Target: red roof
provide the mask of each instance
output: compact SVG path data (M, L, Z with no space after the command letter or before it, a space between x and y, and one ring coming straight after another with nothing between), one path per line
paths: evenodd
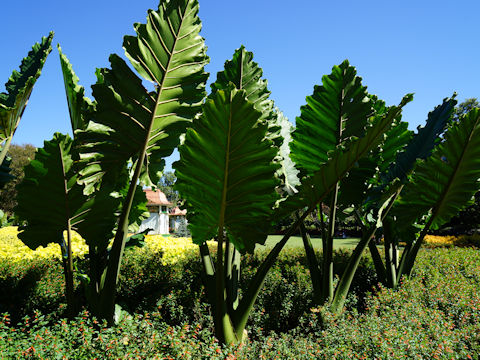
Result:
M170 211L169 215L172 216L185 216L187 212L187 210L186 209L182 210L179 209L179 207L176 207Z
M152 190L148 188L144 189L144 190L147 200L147 205L172 205L167 199L165 194L159 190L155 191Z

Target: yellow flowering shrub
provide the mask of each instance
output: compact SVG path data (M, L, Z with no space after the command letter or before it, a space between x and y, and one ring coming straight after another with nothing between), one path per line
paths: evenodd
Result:
M476 234L472 235L447 236L427 235L425 238L425 245L428 247L445 247L454 246L458 247L475 246L480 246L480 235Z
M198 249L198 246L192 242L191 238L187 238L183 237L177 238L171 236L155 235L146 235L145 241L147 249L156 253L162 254L162 263L165 265L174 263L180 260L185 258L187 252L194 249Z
M447 235L443 236L437 235L426 235L423 242L422 246L427 248L448 247L480 247L480 234L475 234L473 235L461 235L457 236ZM400 242L401 247L407 244L404 242ZM383 236L380 241L381 244L384 244Z
M58 244L51 244L46 247L40 247L35 250L30 249L19 240L17 227L5 227L0 229L0 259L7 258L14 261L23 261L38 258L56 258L61 259L61 250ZM186 257L186 253L193 249L198 249L197 245L193 244L191 238L176 238L172 236L156 235L147 235L145 239L145 250L160 254L164 265L173 263ZM72 249L74 257L83 258L88 252L88 247L80 235L74 232L72 240Z
M61 259L61 249L59 245L54 243L50 244L46 247L41 246L34 250L31 249L22 243L22 241L17 237L19 232L17 227L5 227L0 229L0 259L8 258L14 261L21 261L30 260L36 258L56 258ZM88 251L88 248L83 239L78 234L74 232L72 238L72 250L74 257L78 257L83 258Z

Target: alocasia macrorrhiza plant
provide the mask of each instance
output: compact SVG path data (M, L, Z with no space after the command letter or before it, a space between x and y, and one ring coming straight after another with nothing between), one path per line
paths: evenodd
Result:
M381 139L410 97L406 97L399 107L393 107L374 123L363 123L361 136L351 138L349 143L326 156L323 162L308 175L304 176L301 184L295 178L298 171L291 164L280 134L290 135L283 116L275 111L260 70L252 60L252 54L245 51L243 47L236 51L232 60L225 63L225 71L219 73L211 94L202 108L202 115L196 119L187 131L184 143L179 148L180 160L174 164L177 178L176 187L187 202L190 228L194 242L199 243L207 281L207 294L214 310L216 336L224 343L234 343L242 341L248 317L268 271L288 239L309 213L336 187L338 183ZM257 244L263 244L271 229L272 219L298 212L298 220L293 224L284 237L272 250L258 270L241 300L238 295L239 257L241 253L252 252ZM205 243L212 238L217 241L217 254L215 263ZM298 186L296 190L292 186L283 200L279 198L279 188L286 188L293 183ZM360 102L364 97L358 96Z
M433 150L431 156L417 164L410 181L406 185L392 209L391 215L385 225L386 267L387 284L393 287L397 286L402 275L410 275L418 252L428 231L437 229L447 222L461 210L472 203L474 194L480 190L480 110L475 108L449 125L441 141ZM406 245L401 255L398 254L398 244L400 240L405 241Z
M368 245L380 280L390 287L397 287L402 275L410 275L415 259L424 237L430 229L437 229L470 203L475 193L479 190L478 177L478 165L475 160L479 148L476 142L478 114L474 109L464 116L452 123L452 116L456 102L455 96L446 99L430 113L424 127L419 127L416 134L409 133L406 123L400 122L387 134L377 153L373 153L371 159L375 170L369 186L357 202L344 202L343 206L350 205L363 232L362 243L366 234L370 238L376 233L384 238L385 264L382 259L375 243L368 240ZM331 307L334 312L338 314L341 308L353 274L349 273L355 264L352 257L343 276L340 280ZM399 246L401 241L407 243L401 253ZM389 199L389 205L383 209L385 199ZM377 209L382 209L380 214Z
M141 184L152 185L157 183L164 165L164 157L169 156L178 144L180 136L197 113L204 98L207 75L203 69L208 60L203 38L199 36L201 25L198 15L198 2L194 0L161 1L157 11L149 10L146 24L135 24L136 36L126 36L124 40L125 54L141 77L135 74L123 59L116 55L110 57L111 69L101 69L97 71L98 82L93 86L94 103L84 98L83 92L66 59L62 56L62 69L64 73L67 97L74 134L74 142L61 134L54 137L56 157L61 160L55 164L37 163L38 168L59 165L58 179L64 180L64 187L56 190L50 189L57 183L45 181L46 171L30 172L24 183L22 191L53 192L58 191L58 196L50 200L52 207L54 202L62 203L58 210L55 224L50 228L51 236L42 238L42 242L68 243L63 240L63 231L69 229L78 231L89 245L91 263L88 295L90 307L96 316L106 319L111 325L114 321L116 285L127 238L129 225L139 219L135 204L135 194L143 195ZM29 223L21 235L32 248L40 245L39 240L35 241L27 232L34 231L34 220L28 196L18 204ZM154 83L154 91L149 91L142 84L142 78ZM69 200L74 194L83 200L77 202ZM111 248L108 243L113 235L113 242ZM72 168L75 174L68 175Z
M369 246L379 278L389 286L395 287L403 274L410 274L415 258L424 236L432 224L437 228L466 205L478 189L475 171L475 162L471 161L475 153L475 125L472 119L468 125L461 125L464 135L449 135L456 127L444 132L450 122L456 101L454 97L446 99L429 114L426 126L418 128L418 133L414 135L407 128L408 124L398 117L377 147L372 149L338 185L330 195L329 212L327 219L321 218L323 246L323 269L320 268L308 236L303 229L302 233L314 289L314 301L320 305L326 304L336 316L340 314L363 251ZM320 161L325 145L344 133L338 129L348 130L352 116L348 113L349 106L355 104L355 100L345 101L353 83L346 81L347 69L344 62L339 68L344 70L342 80L337 67L329 78L324 77L324 86L315 88L314 96L307 98L307 105L302 108L302 116L297 119L297 128L293 134L292 157L305 174ZM332 248L336 211L354 214L362 230L362 235L335 289L332 285L333 276ZM370 103L372 111L369 115L373 123L388 110L384 103L363 91L364 109ZM453 192L460 193L459 188L464 191L448 203L449 214L436 222L431 219L446 209L435 210ZM385 235L385 266L375 243L371 241L375 235ZM466 149L461 156L448 150L454 141L457 147ZM415 210L408 210L423 198L429 198L429 206L414 206ZM426 225L414 224L414 219L418 221L432 211ZM408 243L400 258L398 246L400 239ZM422 176L422 191L419 186L412 190L418 176ZM434 182L427 179L439 177L444 181L437 181L436 192L432 186ZM416 213L408 222L400 214ZM328 139L319 146L314 144L316 138ZM443 174L448 163L452 169L450 174ZM429 165L428 172L422 169L424 160ZM471 118L464 117L457 123L464 124ZM324 101L329 90L331 94L329 101ZM444 161L434 161L435 157ZM417 237L419 229L424 229ZM328 119L332 124L327 127ZM342 146L340 141L335 146ZM426 190L430 195L423 194Z
M367 154L347 176L335 186L327 201L328 214L324 218L320 205L318 211L321 220L323 264L321 269L316 258L310 239L303 226L300 227L308 260L314 291L314 301L319 305L327 304L332 312L338 315L342 308L365 246L376 249L371 240L382 226L382 221L390 210L417 159L426 157L445 126L455 103L453 99L446 99L443 105L430 114L428 125L420 130L414 138L407 129L408 124L401 121L400 115L395 119L390 130L386 132L382 141ZM346 62L333 68L332 74L323 77L323 85L315 87L313 96L307 97L307 105L303 106L293 135L292 150L292 158L303 174L309 174L325 162L328 152L345 146L352 136L360 136L365 130L365 124L378 122L389 110L384 102L368 94L354 68ZM333 242L336 220L347 212L355 214L362 229L362 237L352 254L351 258L336 287L333 286Z
M296 128L292 135L291 156L297 167L303 175L310 175L319 169L328 159L329 153L348 144L352 137L361 137L364 133L367 125L375 119L374 103L362 83L362 79L356 75L356 70L345 60L340 66L334 66L331 74L322 78L322 85L314 87L314 93L307 97L307 104L301 107L301 114L296 120ZM326 202L329 210L325 219L322 214L323 208L322 204L318 204L318 214L321 221L323 265L321 270L315 256L311 243L302 226L302 232L313 281L315 301L319 304L332 301L334 294L334 285L333 242L336 228L337 214L340 200L348 191L351 197L360 195L366 183L366 178L371 174L367 171L365 176L355 183L351 179L356 180L355 173L365 174L366 160L362 159L356 169L351 172L343 182L338 181L334 187Z
M149 91L142 85L141 80L119 56L110 56L111 69L101 69L98 75L99 80L93 87L93 94L97 102L95 113L86 130L78 134L81 143L80 153L81 161L84 165L81 181L89 188L105 186L118 181L118 175L128 169L130 175L117 224L117 228L108 260L108 264L102 276L102 288L98 290L99 302L98 313L110 320L113 316L115 289L128 231L129 219L135 193L141 188L139 184L156 186L164 166L164 157L169 156L178 145L180 136L198 112L205 95L204 89L207 76L203 68L208 61L203 38L199 35L201 24L198 14L198 2L194 0L173 0L160 2L158 11L148 11L147 24L135 24L136 36L125 36L124 41L125 54L142 78L153 83L155 87L153 91Z

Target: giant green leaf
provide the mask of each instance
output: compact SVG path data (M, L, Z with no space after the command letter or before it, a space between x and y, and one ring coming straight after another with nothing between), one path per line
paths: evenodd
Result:
M78 226L78 231L90 247L91 252L98 253L107 249L109 242L114 237L118 218L128 191L130 180L127 163L125 163L123 172L112 181L103 183L95 192L89 194L88 199L89 207L88 214ZM74 144L71 152L74 159L78 157L77 153L78 141L75 130L85 130L96 104L86 97L84 88L79 84L79 80L73 70L71 63L58 45L64 81L66 95L74 138ZM136 190L135 199L129 218L130 231L135 232L138 228L139 223L145 218L144 213L147 212L145 195L139 185Z
M392 123L391 128L384 134L384 139L355 165L341 181L338 196L337 204L340 208L339 216L343 216L344 213L349 214L352 206L358 206L364 202L367 195L366 194L372 184L376 182L381 165L384 161L381 155L384 146L389 139L389 135L395 127L397 120L396 118ZM385 103L374 95L369 95L373 108L373 112L370 122L375 123L383 119L388 110L388 108Z
M387 169L395 159L396 154L402 150L410 138L410 132L407 130L408 124L401 121L401 113L399 116L393 120L391 127L385 134L383 140L375 147L352 168L347 175L341 182L338 200L338 204L343 211L352 206L360 207L364 203L373 185L377 183ZM374 111L370 120L373 124L382 120L389 109L384 102L374 95L369 95ZM381 206L382 202L377 205Z
M15 69L6 84L6 92L0 93L0 145L5 142L5 144L0 154L0 164L5 159L9 144L18 126L28 101L34 85L40 74L47 57L51 50L51 44L53 37L53 32L51 32L48 37L42 37L41 43L36 43L26 57L22 61L18 72Z
M279 162L281 166L277 173L282 182L283 191L289 194L296 192L296 187L300 185L299 175L299 171L290 157L290 143L292 140L291 134L294 128L290 121L285 117L283 113L277 110L278 121L277 121L281 129L280 133L283 140L283 142L279 150L279 154L281 158Z
M255 108L262 113L262 117L270 116L273 112L273 101L269 99L270 92L267 88L267 80L262 79L263 71L253 59L253 53L246 50L243 45L239 49L235 50L234 54L231 60L225 61L224 70L217 73L217 78L215 82L211 84L212 92L219 90L225 90L229 88L229 84L233 83L237 89L242 89L246 91L247 99L254 104Z
M381 147L380 158L378 162L379 168L379 173L384 174L388 169L392 163L394 163L398 153L402 152L409 143L411 139L413 134L408 128L408 123L403 121L396 121L393 125L391 130L386 134L386 138Z
M372 157L367 155L359 160L342 180L340 185L340 189L338 197L338 205L343 210L351 206L358 206L363 203L367 195L367 192L369 188L377 170L377 164Z
M268 127L259 121L262 114L254 108L253 104L246 100L246 90L237 90L232 86L226 90L219 90L210 96L203 107L203 115L192 123L192 127L187 131L184 144L179 147L180 160L174 164L177 178L176 187L189 205L189 226L194 242L200 244L215 237L225 230L238 251L253 251L255 243L263 243L267 237L272 208L277 198L275 188L278 183L274 176L279 165L272 163L277 153L270 140L264 139Z
M365 87L361 83L361 78L356 75L356 70L346 59L341 65L332 67L332 74L323 76L321 86L315 86L313 95L307 97L307 105L301 106L301 115L296 120L296 128L293 134L293 140L291 144L291 157L297 166L310 174L318 170L328 159L328 153L333 151L351 137L359 137L363 135L369 118L372 114L372 104Z
M253 59L253 53L246 51L245 47L241 46L240 48L235 50L232 59L225 62L224 70L217 73L217 78L215 82L211 84L212 92L222 89L228 89L230 83L233 83L237 89L245 89L248 100L253 103L256 109L262 112L261 120L267 122L269 129L267 137L271 139L277 146L281 146L280 127L276 124L277 116L273 100L269 99L270 92L267 88L267 80L262 77L263 71Z
M118 219L124 205L124 201L127 195L130 179L129 175L125 172L118 177L116 182L103 182L99 188L93 193L88 195L88 208L84 209L88 211L88 215L77 226L77 231L91 248L91 251L97 253L107 249L110 240L114 237L117 226ZM146 205L147 201L141 186L135 187L135 197L133 205L129 215L129 231L133 233L137 231L142 220L145 219L148 212Z
M334 152L330 154L330 159L315 172L311 176L304 178L297 194L291 196L281 203L277 216L282 217L302 208L307 207L313 209L319 202L323 200L334 187L358 162L363 157L383 139L385 132L389 130L394 119L398 117L404 105L412 100L412 95L406 95L399 106L391 107L383 119L377 122L367 129L363 137L356 139L351 142L346 150L338 149Z
M66 95L71 123L73 134L77 130L85 130L90 116L94 109L94 105L91 100L85 96L85 90L83 86L79 85L79 80L73 70L73 68L70 62L66 56L62 51L60 45L57 46L59 52L61 65L64 81Z
M378 148L373 150L372 158L376 163L378 167L378 173L382 176L395 162L397 155L404 150L411 140L413 135L412 131L408 130L408 123L402 120L402 116L398 116L393 122L390 130L386 132L384 140L381 143ZM372 96L373 106L376 118L382 117L387 112L389 107L386 106L385 102L379 99L375 96ZM379 176L376 176L375 180L378 182Z
M199 111L205 95L205 83L208 75L204 71L204 67L208 60L203 38L199 36L201 25L198 15L198 2L194 0L172 0L161 2L157 11L149 10L146 24L135 24L136 36L125 36L124 45L126 54L133 66L143 78L152 82L155 86L154 91L149 91L143 86L142 81L119 56L114 55L110 56L111 69L101 69L98 73L98 82L93 87L93 94L97 102L96 112L86 131L78 132L79 139L82 143L82 158L87 164L82 173L82 180L89 185L87 192L92 192L90 184L98 184L101 178L108 172L113 179L123 170L125 163L131 158L133 162L132 169L141 168L140 181L147 185L155 185L164 166L163 158L170 155L179 142L180 135Z
M77 226L81 223L88 213L89 204L81 186L77 184L78 177L73 168L73 162L71 151L73 141L69 136L56 133L51 141L45 141L44 147L37 150L35 158L25 169L25 176L22 182L18 185L17 206L14 213L27 222L27 226L22 228L19 237L26 245L33 249L39 246L46 246L50 243L57 243L64 246L63 231L68 230L77 230Z
M445 98L442 104L437 106L433 111L429 113L425 126L417 128L417 132L402 152L398 153L396 160L390 167L386 175L385 183L390 183L393 179L398 178L402 181L406 180L407 175L411 173L418 159L426 159L431 153L435 145L440 141L440 137L445 130L451 119L455 106L457 102L454 95L450 98Z
M431 153L436 144L441 140L441 136L445 130L450 121L456 103L455 96L444 99L442 104L436 107L433 111L429 113L425 126L417 128L417 133L412 135L407 129L407 124L402 122L397 122L387 134L387 137L382 147L382 151L378 154L380 175L376 178L375 185L369 189L366 205L367 208L377 207L381 204L402 186L408 179L408 177L414 169L417 161L426 159Z
M400 226L406 226L431 211L429 216L430 228L437 229L456 215L462 209L472 203L473 195L480 189L480 109L474 109L450 126L444 136L444 141L439 144L428 159L418 164L410 182L404 188L401 196L393 210L394 215L396 215Z

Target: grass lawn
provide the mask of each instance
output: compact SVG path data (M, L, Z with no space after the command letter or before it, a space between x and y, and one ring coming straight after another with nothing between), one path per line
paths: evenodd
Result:
M358 238L348 238L344 239L340 238L338 239L334 239L334 249L345 248L349 248L354 249L360 239ZM287 248L303 248L303 242L301 236L292 236L288 241L285 246ZM269 248L274 247L276 243L282 239L282 235L270 235L267 239L265 246ZM322 249L322 242L321 237L311 237L312 244L315 249ZM259 250L262 247L258 246Z

